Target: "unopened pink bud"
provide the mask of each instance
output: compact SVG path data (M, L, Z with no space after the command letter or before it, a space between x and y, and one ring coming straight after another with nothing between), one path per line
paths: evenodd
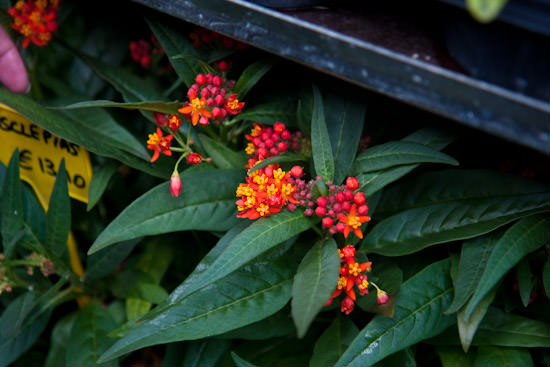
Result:
M389 298L388 294L384 291L379 289L377 289L377 303L380 305L384 304L388 302Z
M170 191L172 196L174 197L178 197L181 193L182 187L181 181L179 175L175 170L171 177L170 186Z

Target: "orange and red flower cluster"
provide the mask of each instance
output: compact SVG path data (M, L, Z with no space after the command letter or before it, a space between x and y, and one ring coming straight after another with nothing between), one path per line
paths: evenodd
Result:
M343 292L347 295L341 302L341 312L348 314L353 311L356 298L354 287L354 284L359 291L361 296L368 294L369 281L366 272L371 272L371 262L358 263L355 258L356 252L355 247L348 245L342 249L338 249L342 264L340 269L340 273L336 289L330 297L325 306L331 305L333 299L337 297Z
M238 95L230 92L236 83L232 80L228 80L218 75L214 75L210 73L205 75L201 73L197 75L195 84L190 87L187 93L189 100L183 107L178 110L195 126L199 123L202 125L208 125L211 121L215 123L219 123L223 121L230 115L235 115L240 113L245 103L241 102L237 99Z
M160 153L162 153L168 156L172 156L172 151L170 150L171 142L173 138L174 134L171 134L165 137L164 137L161 129L157 127L157 133L149 134L149 138L147 142L147 148L155 151L154 152L151 162L157 161Z
M297 203L295 197L296 189L292 175L299 176L302 172L301 167L295 168L288 172L283 171L278 165L269 165L253 172L248 175L246 179L246 183L241 183L237 189L236 196L241 198L236 202L239 212L236 217L243 218L256 219L260 217L267 217L274 213L280 212L283 207L288 204L290 210L294 210Z
M58 27L57 22L57 12L59 5L59 0L26 0L28 1L20 0L16 2L15 6L8 9L8 13L14 18L14 23L10 24L12 28L24 36L22 45L25 49L32 42L39 47L47 45L52 38L52 33L56 31Z
M273 156L275 156L290 149L295 151L299 149L300 145L301 131L293 134L288 130L284 124L280 122L276 122L272 127L266 127L260 123L254 123L254 126L249 135L248 133L245 137L249 142L246 148L246 152L250 157L247 168L251 168L257 162Z

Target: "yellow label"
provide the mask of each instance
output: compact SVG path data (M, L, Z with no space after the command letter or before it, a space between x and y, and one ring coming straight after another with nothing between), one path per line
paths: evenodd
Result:
M0 160L3 164L8 165L14 149L19 148L20 172L21 178L32 186L42 206L47 209L49 201L61 160L65 158L69 196L75 199L87 203L89 186L92 176L92 171L89 154L84 148L56 136L45 130L7 106L0 104Z

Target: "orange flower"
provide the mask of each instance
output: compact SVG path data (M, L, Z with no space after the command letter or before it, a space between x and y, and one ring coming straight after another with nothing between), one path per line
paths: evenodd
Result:
M226 101L226 109L228 113L235 115L241 112L241 111L245 104L244 102L240 102L237 98L237 94L232 94Z
M170 148L172 138L174 134L171 134L163 138L163 134L160 128L157 128L157 133L149 134L149 138L147 142L147 148L155 151L154 152L151 162L157 161L160 152L168 156L172 155Z
M14 18L14 22L10 26L25 37L22 44L23 48L27 48L31 41L38 46L45 46L52 38L52 33L57 30L57 10L59 5L59 1L35 0L37 1L27 0L18 0L14 7L8 8L8 13Z
M344 229L344 235L346 239L349 234L352 229L356 236L362 239L363 237L360 227L364 222L370 221L371 218L367 216L357 216L357 209L355 204L353 204L349 212L349 215L341 214L338 215L338 220L346 226Z
M206 102L204 98L200 99L196 97L191 100L191 103L187 103L181 108L177 110L185 115L191 115L192 123L195 127L199 121L199 117L203 116L208 119L212 117L210 112L204 108Z

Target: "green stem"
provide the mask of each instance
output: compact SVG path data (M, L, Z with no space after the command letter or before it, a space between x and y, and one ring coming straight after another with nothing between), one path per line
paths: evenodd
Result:
M325 237L325 235L322 230L317 227L317 225L313 225L311 228L318 234L323 238Z

